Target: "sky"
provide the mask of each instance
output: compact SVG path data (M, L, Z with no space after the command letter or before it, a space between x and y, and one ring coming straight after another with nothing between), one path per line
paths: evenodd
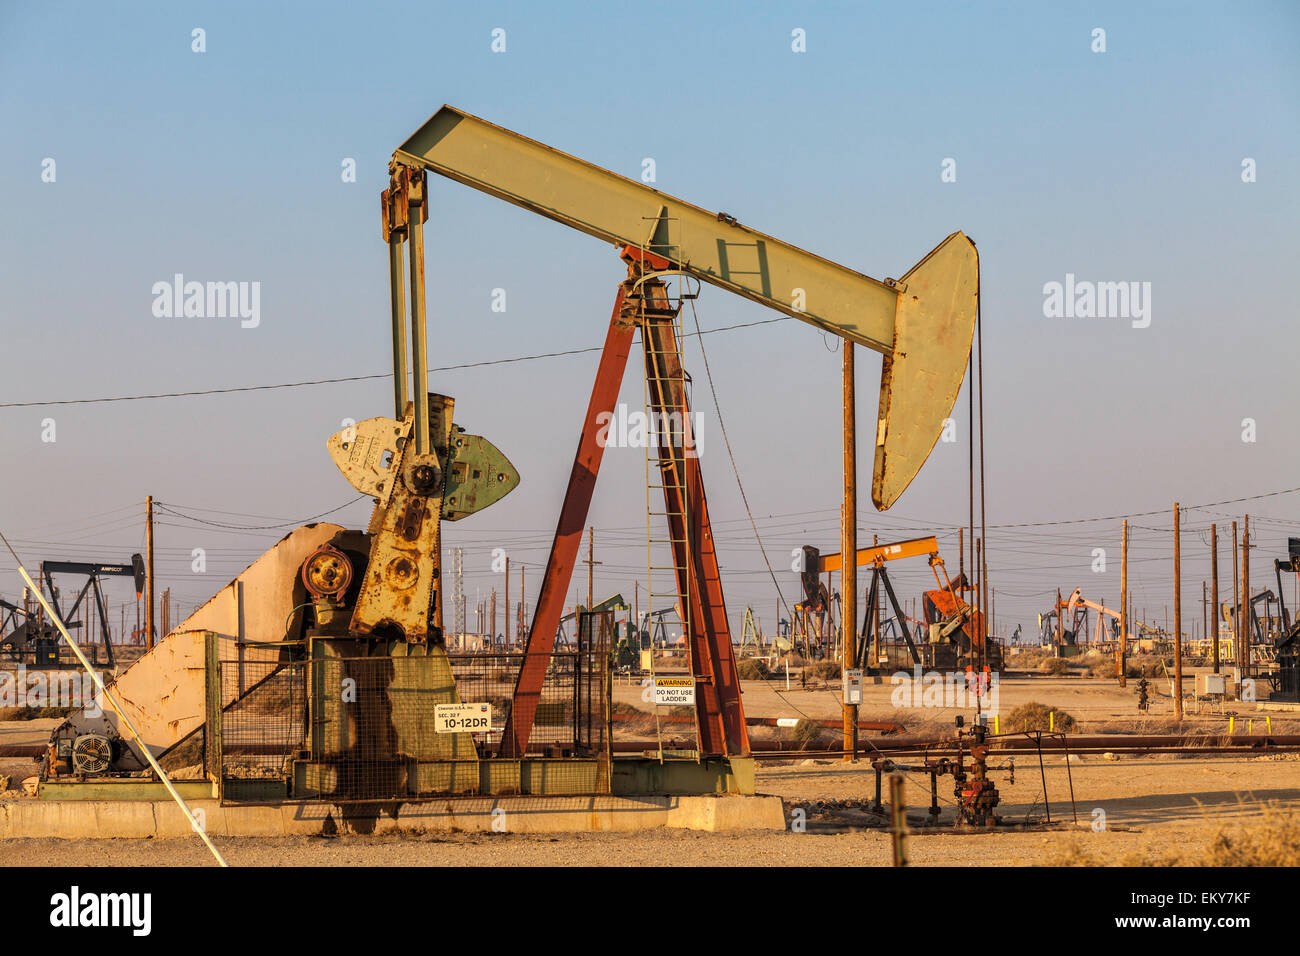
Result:
M1219 524L1223 589L1231 573L1230 521L1252 515L1254 584L1273 587L1271 562L1300 531L1300 452L1295 431L1296 276L1300 138L1300 7L1290 3L938 4L278 3L1 4L0 9L0 311L4 373L0 378L0 526L29 568L51 559L121 562L144 546L144 497L156 498L158 583L187 614L295 525L316 517L364 528L370 512L330 462L324 442L346 420L392 414L386 253L377 216L390 153L445 102L634 179L653 158L657 188L877 278L900 275L957 229L977 241L981 259L985 517L998 632L1031 631L1059 589L1117 602L1121 517L1131 516L1130 576L1136 603L1156 622L1173 602L1173 502L1183 503L1183 628L1200 628L1200 582L1209 576L1209 523ZM522 474L521 487L492 509L443 528L446 548L463 548L468 606L505 586L491 550L505 547L535 600L622 264L610 246L450 181L430 176L431 217L425 232L431 389L456 398L456 422L500 447ZM790 552L805 543L836 552L841 481L840 346L814 329L709 286L684 321L707 331L685 349L705 436L701 454L733 633L750 605L769 631L779 601L799 598ZM971 426L965 389L953 409L954 430L889 513L860 496L859 542L937 534L950 570L958 567L957 528L967 523ZM644 453L609 448L593 504L597 598L647 587ZM154 286L180 272L187 280L259 283L259 321L156 316ZM1138 283L1147 316L1053 317L1047 288L1066 281ZM873 421L880 357L858 349L858 422ZM905 602L934 582L924 560L889 569ZM0 558L0 596L13 601L22 585L9 555ZM620 401L643 408L641 372L630 362ZM870 430L859 434L860 486L870 487ZM112 601L133 603L129 584L111 583ZM492 311L494 289L506 289L506 311ZM757 539L737 487L737 473L759 532Z

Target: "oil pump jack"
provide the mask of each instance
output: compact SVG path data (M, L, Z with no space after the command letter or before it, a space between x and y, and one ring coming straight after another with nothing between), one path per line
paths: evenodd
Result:
M453 399L428 392L423 227L429 216L428 172L443 176L613 244L626 272L615 291L612 313L499 749L476 756L519 761L525 758L603 452L600 424L612 415L635 336L639 331L649 400L657 417L657 464L696 701L699 758L724 768L749 761L749 746L699 458L695 456L680 333L675 324L681 305L664 280L685 276L726 290L883 354L872 489L873 502L883 511L897 500L930 454L962 384L973 334L979 289L978 257L973 243L959 231L949 236L899 279L874 279L744 226L728 213L710 212L445 105L394 152L381 202L382 235L388 244L395 417L369 419L336 433L327 443L332 458L352 487L376 500L376 511L365 534L325 524L304 526L289 535L162 642L173 660L192 663L204 653L200 629L239 649L239 662L285 660L284 646L301 640L333 657L377 655L446 658L442 645L440 521L463 518L494 503L518 485L518 473L498 449L452 423ZM161 752L201 725L201 678L192 675L163 705L147 697L168 663L150 664L151 652L116 682L152 750ZM451 669L435 659L433 673L448 679ZM247 606L247 593L263 596Z
M879 509L889 508L908 485L932 450L960 389L972 339L978 295L978 257L973 243L959 232L949 236L900 279L876 280L751 229L726 212L710 212L445 105L393 155L391 189L424 191L425 170L436 173L614 244L628 271L617 288L610 323L539 596L503 746L504 754L524 754L602 456L597 423L612 414L635 332L639 331L652 409L678 430L659 434L659 459L669 536L695 683L700 751L707 756L746 757L749 749L721 584L698 458L691 454L690 417L679 340L673 321L680 306L669 294L664 278L681 274L724 289L883 354L871 498Z
M857 634L856 661L870 661L874 650L876 665L888 660L880 655L881 635L877 628L875 611L883 591L887 596L913 665L965 667L1001 669L1000 646L987 641L981 612L961 597L962 590L968 588L963 575L950 579L933 535L891 543L884 543L859 549L856 556L857 566L872 569L866 594L863 623ZM925 593L926 622L932 630L924 661L908 629L908 622L888 576L886 563L911 557L926 557L938 587ZM815 587L819 574L841 570L843 559L839 553L822 555L816 548L804 546L801 557L805 592Z

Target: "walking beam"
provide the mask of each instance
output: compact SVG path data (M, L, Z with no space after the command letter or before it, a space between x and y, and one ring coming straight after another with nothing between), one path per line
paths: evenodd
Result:
M900 279L877 280L740 224L729 213L709 211L445 105L393 154L394 167L417 167L436 173L616 245L644 248L678 270L883 354L872 494L877 509L889 508L916 475L938 439L963 381L973 333L979 292L978 256L973 243L959 231L949 236Z

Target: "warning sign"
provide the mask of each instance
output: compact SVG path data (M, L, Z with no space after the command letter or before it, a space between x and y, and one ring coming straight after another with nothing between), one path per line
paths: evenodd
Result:
M653 703L660 706L675 705L693 705L695 701L695 682L693 677L656 677L654 681L653 696Z

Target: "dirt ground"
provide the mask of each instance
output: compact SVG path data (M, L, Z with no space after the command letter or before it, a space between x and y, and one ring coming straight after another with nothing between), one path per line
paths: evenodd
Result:
M1079 848L1100 863L1130 862L1208 843L1222 828L1259 827L1266 807L1300 813L1300 755L1201 757L1074 756L1068 770L1063 756L1044 757L1045 780L1032 753L1011 759L994 754L990 774L1002 795L998 811L1008 826L992 832L955 832L951 777L940 779L938 825L928 826L929 776L908 776L909 856L913 865L1022 866L1057 863ZM791 822L804 809L808 826L785 831L714 834L662 829L635 834L522 835L461 833L418 836L218 839L231 865L484 865L737 866L890 865L890 836L881 829L864 826L861 806L875 795L870 763L823 759L759 764L758 791L783 797ZM999 689L1002 714L1031 699L1071 712L1084 733L1168 732L1169 698L1156 696L1149 717L1136 714L1132 685L1125 691L1109 681L1028 676L1004 678ZM207 865L212 860L198 839L65 841L43 839L0 841L0 865ZM839 717L838 686L784 689L784 680L744 683L746 712L757 717ZM895 708L890 699L895 687L887 683L865 686L862 720L894 720L908 736L948 729L962 708ZM56 720L0 723L0 744L46 740ZM1224 732L1231 708L1190 718L1190 730ZM1265 731L1265 712L1237 704L1237 731ZM0 774L11 774L15 788L35 767L28 759L0 759ZM1297 733L1300 714L1271 713L1273 733ZM644 708L637 682L616 687L615 700Z
M1208 841L1220 828L1257 824L1266 804L1300 812L1300 758L1286 757L1199 759L1077 758L1071 767L1079 824L1073 824L1064 758L1045 758L1047 790L1056 829L962 833L951 830L951 791L939 790L944 811L936 828L923 827L929 787L918 777L909 788L909 856L913 865L1028 866L1054 862L1076 846L1100 860L1115 863L1133 855L1158 856L1172 849ZM545 836L497 834L217 840L231 865L478 865L741 866L890 865L890 836L881 830L853 826L834 833L813 821L804 832L754 832L715 834L660 829L637 834L588 834ZM0 841L0 865L207 865L211 858L197 839L64 841L42 839ZM864 763L823 762L760 768L759 791L783 795L788 809L803 802L870 799L874 777ZM1001 758L992 774L1003 797L1000 812L1009 824L1046 820L1037 763L1024 757L1016 762L1014 785Z

